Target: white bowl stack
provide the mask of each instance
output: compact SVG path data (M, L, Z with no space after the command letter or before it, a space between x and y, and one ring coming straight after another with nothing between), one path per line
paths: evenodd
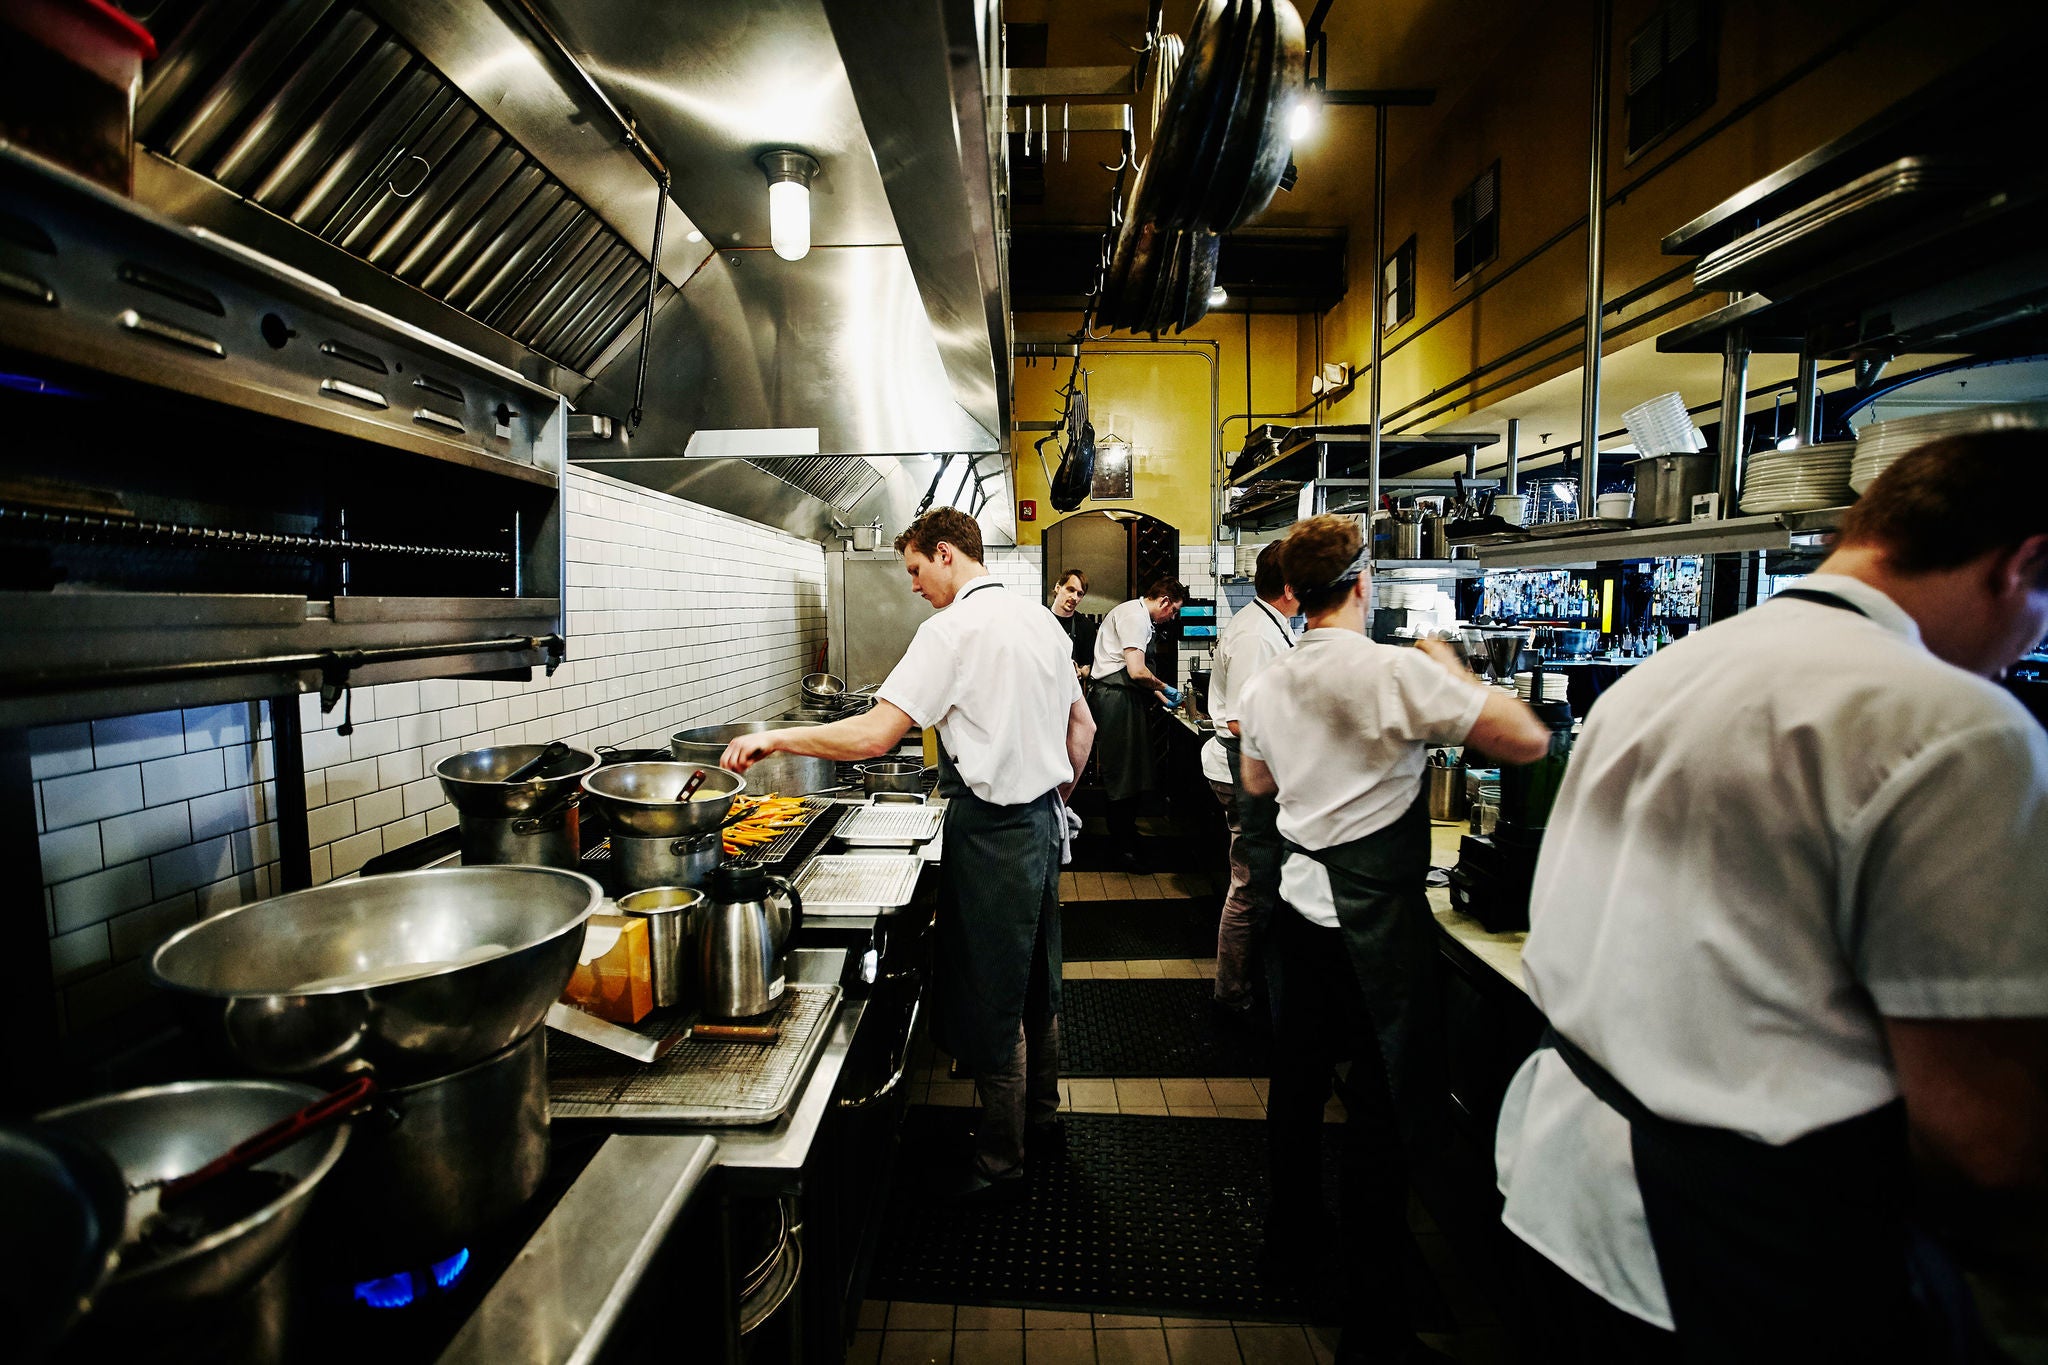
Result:
M1852 489L1860 495L1897 458L1918 446L1941 437L1976 431L2048 427L2048 402L1997 407L1963 408L1869 424L1858 436L1849 482Z
M1544 672L1543 677L1543 701L1564 701L1568 699L1570 677L1560 672ZM1528 670L1515 674L1515 691L1520 700L1527 702L1534 699L1534 674Z
M1833 442L1763 452L1750 456L1744 474L1741 511L1752 514L1807 511L1840 506L1853 500L1850 478L1857 442Z

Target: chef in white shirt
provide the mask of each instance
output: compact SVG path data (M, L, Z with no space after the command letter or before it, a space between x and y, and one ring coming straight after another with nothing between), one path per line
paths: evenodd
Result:
M1254 571L1254 600L1232 616L1218 640L1209 692L1209 713L1217 729L1200 751L1204 775L1225 811L1229 834L1230 883L1219 921L1214 1001L1228 1010L1248 1011L1253 1003L1252 962L1271 907L1271 898L1253 895L1253 881L1269 889L1273 883L1271 872L1255 880L1252 863L1277 864L1280 849L1272 798L1243 792L1237 784L1240 727L1234 698L1262 668L1294 648L1292 619L1300 607L1285 579L1280 560L1280 541L1262 547Z
M940 794L946 797L942 898L934 976L936 1040L973 1073L982 1105L972 1166L948 1179L951 1194L967 1203L1000 1202L1021 1191L1026 1149L1058 1132L1058 1027L1062 970L1057 889L1066 797L1085 764L1095 728L1071 664L1068 639L1045 606L1007 591L983 566L979 525L966 513L948 506L923 515L895 541L915 591L936 608L877 692L872 710L831 724L771 731L733 740L722 764L738 773L775 751L854 760L892 751L912 724L936 728L940 743Z
M1151 672L1144 661L1156 627L1172 619L1189 594L1184 584L1164 578L1149 587L1141 598L1123 602L1104 616L1096 633L1090 700L1099 730L1098 764L1108 803L1108 826L1118 863L1130 871L1148 870L1138 851L1137 813L1140 796L1154 785L1150 707L1163 700L1168 707L1180 703L1180 691Z
M1290 1271L1331 1247L1343 1258L1347 1311L1339 1357L1387 1361L1441 1359L1413 1338L1402 1287L1408 1169L1436 1151L1447 1097L1440 1058L1435 933L1425 891L1431 841L1423 777L1427 746L1467 744L1510 762L1530 762L1548 752L1549 731L1526 705L1477 681L1448 647L1432 641L1413 649L1377 644L1367 636L1367 552L1356 517L1318 516L1297 524L1281 547L1283 572L1309 619L1295 648L1253 677L1236 703L1241 730L1240 779L1246 792L1277 796L1277 826L1289 850L1269 937L1275 1047L1267 1114L1273 1205L1267 1228L1267 1259ZM1321 1225L1320 1157L1323 1109L1334 1080L1346 1110L1340 1162L1343 1220L1337 1240Z
M2048 736L2015 698L1991 681L2048 631L2048 432L2008 432L1937 441L1895 462L1849 510L1830 558L1792 589L1659 653L1606 693L1590 715L1551 815L1534 881L1524 973L1554 1032L1516 1075L1500 1116L1496 1152L1506 1225L1556 1269L1545 1295L1574 1325L1564 1358L1708 1361L1952 1361L1945 1345L1974 1331L1948 1256L1914 1227L1916 1197L1955 1246L2040 1290L2048 1272Z

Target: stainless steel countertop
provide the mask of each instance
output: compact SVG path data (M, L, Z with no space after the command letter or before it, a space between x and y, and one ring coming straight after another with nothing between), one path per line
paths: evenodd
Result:
M618 1134L608 1139L439 1358L440 1365L575 1365L595 1359L663 1241L713 1166L719 1143L712 1135L694 1134Z

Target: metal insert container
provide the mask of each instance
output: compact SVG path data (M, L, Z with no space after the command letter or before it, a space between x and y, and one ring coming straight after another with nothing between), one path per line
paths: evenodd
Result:
M834 760L778 752L750 767L746 781L748 792L755 794L803 795L840 786ZM732 739L787 727L801 722L746 721L677 731L671 738L670 751L678 761L709 766L715 765Z
M648 927L654 1000L657 1006L695 1005L698 995L698 949L704 926L706 897L702 891L688 886L660 886L640 890L618 897L619 912L644 918Z

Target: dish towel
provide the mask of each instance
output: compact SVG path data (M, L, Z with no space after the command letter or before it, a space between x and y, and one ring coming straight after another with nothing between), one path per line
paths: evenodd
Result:
M1083 821L1081 816L1063 803L1061 807L1062 824L1061 829L1061 847L1060 866L1068 866L1071 862L1073 840L1083 829Z

